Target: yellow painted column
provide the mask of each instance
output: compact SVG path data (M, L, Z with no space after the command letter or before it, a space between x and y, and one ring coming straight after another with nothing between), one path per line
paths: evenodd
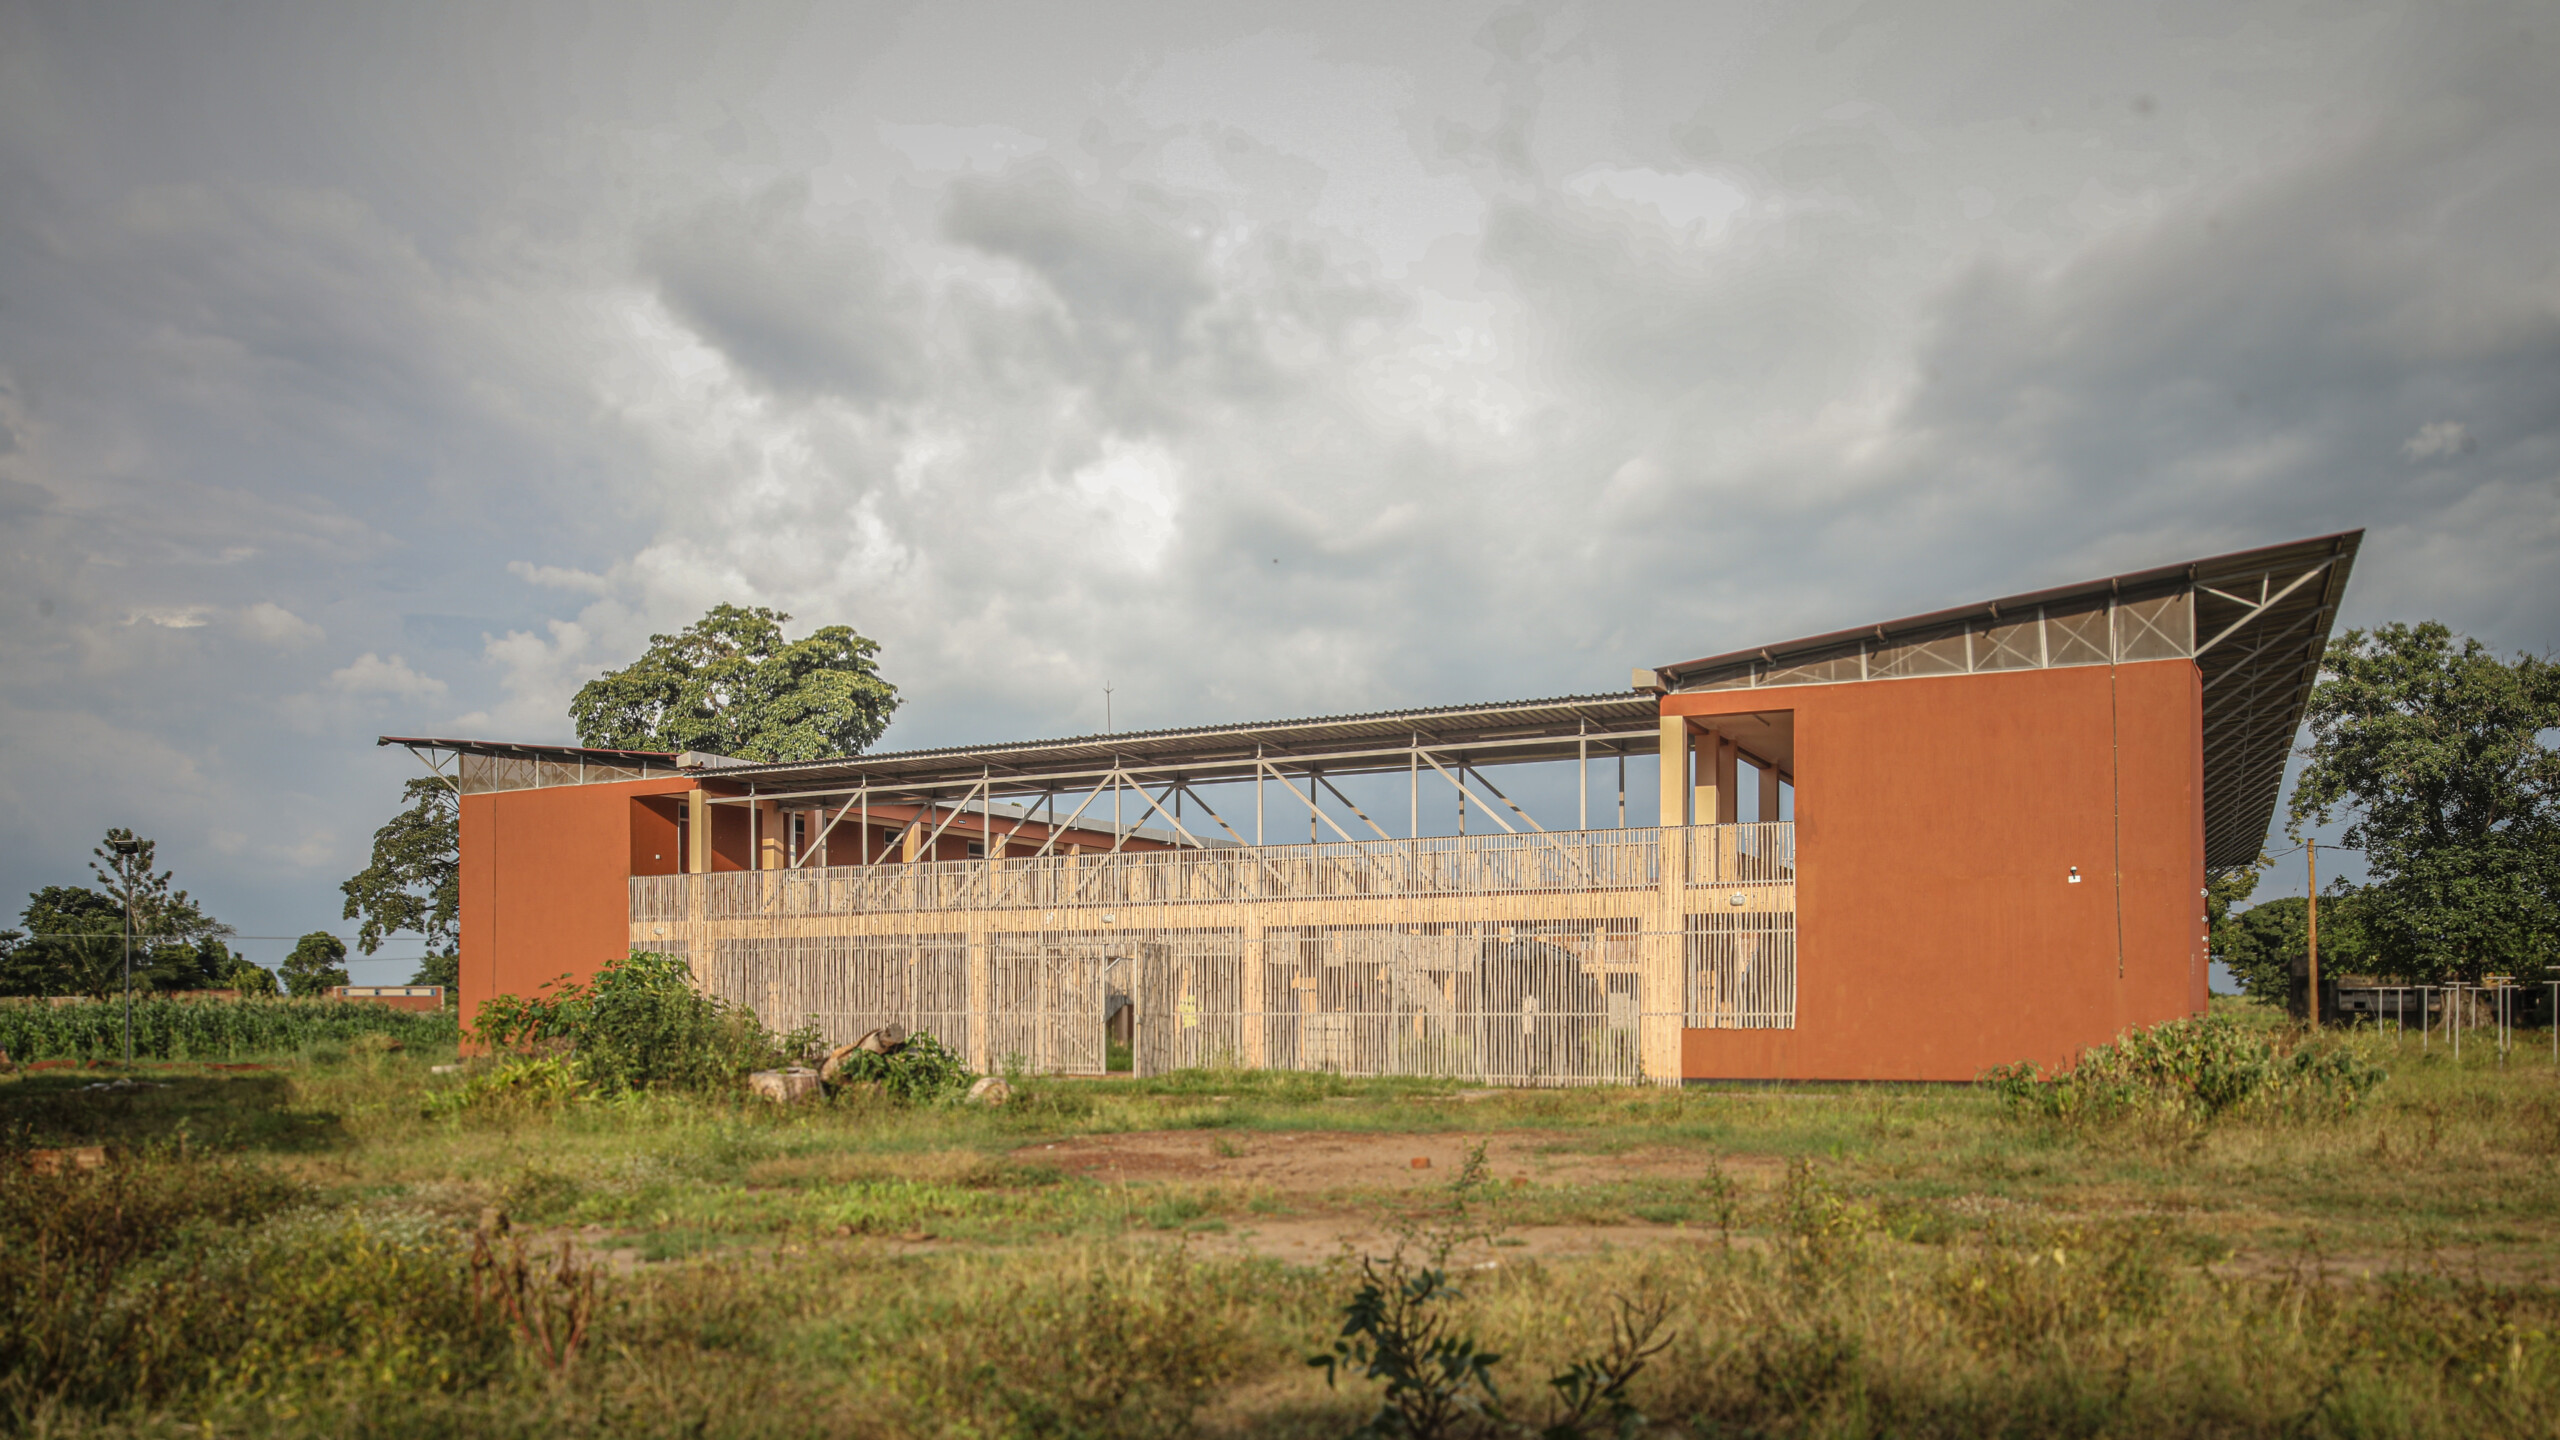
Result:
M777 801L757 801L754 807L757 815L757 869L776 870L784 868L787 862L785 819Z
M1688 803L1691 798L1692 737L1686 717L1661 717L1660 779L1661 825L1658 831L1658 889L1639 944L1638 1050L1641 1075L1648 1081L1675 1083L1679 1075L1684 983Z
M1687 825L1691 759L1691 734L1686 717L1665 715L1660 720L1659 775L1660 804L1658 824L1665 829Z
M1755 762L1758 779L1757 788L1757 822L1762 823L1776 823L1781 819L1780 800L1780 773L1775 765Z
M688 844L683 867L690 874L710 874L712 867L713 846L712 841L713 813L708 792L700 787L685 794L688 835Z

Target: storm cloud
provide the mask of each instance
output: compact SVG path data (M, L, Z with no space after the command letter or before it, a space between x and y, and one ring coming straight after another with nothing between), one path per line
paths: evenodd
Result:
M2347 622L2436 616L2506 649L2549 649L2560 604L2560 32L2543 8L1643 6L739 6L532 6L0 7L0 707L0 894L82 879L86 845L110 823L140 828L221 916L261 935L324 927L410 762L370 744L383 731L563 741L575 685L722 599L860 627L911 701L887 741L902 746L1098 729L1106 680L1131 726L1614 688L1630 667L2218 550L2367 525Z

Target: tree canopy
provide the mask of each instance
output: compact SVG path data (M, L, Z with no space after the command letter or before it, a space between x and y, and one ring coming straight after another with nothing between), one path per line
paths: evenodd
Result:
M101 998L121 991L124 981L127 901L132 903L132 967L137 989L168 991L272 986L264 971L231 951L223 940L233 929L210 917L186 891L174 888L170 871L155 871L156 843L116 827L92 853L97 886L49 886L32 893L21 916L25 936L0 955L0 993L27 995L81 994ZM128 842L138 846L130 860L115 853L114 845Z
M606 672L579 689L570 707L582 744L593 747L706 752L772 763L858 754L882 735L900 699L895 688L875 672L876 643L844 625L822 626L800 641L786 641L782 627L791 617L775 610L721 604L678 635L653 635L646 651L626 668Z
M311 932L299 940L281 967L281 977L288 993L295 997L319 996L330 987L349 984L349 976L343 964L347 951L345 942L326 932Z
M2360 892L2359 915L2374 967L2407 981L2475 980L2489 973L2538 974L2560 940L2560 756L2547 738L2560 724L2560 667L2529 654L2504 662L2477 642L2428 622L2349 631L2331 643L2308 709L2312 744L2290 805L2292 830L2346 816L2345 844L2362 849L2371 883Z
M356 944L367 956L376 953L389 934L405 930L424 936L431 957L451 955L457 942L459 906L459 846L456 796L442 779L422 776L406 783L402 792L406 806L375 832L369 866L341 884L345 900L341 918L360 921Z

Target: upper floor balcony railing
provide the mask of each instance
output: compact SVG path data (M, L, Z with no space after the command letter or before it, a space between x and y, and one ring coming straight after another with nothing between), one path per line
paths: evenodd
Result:
M988 910L1053 910L1090 907L1449 897L1651 890L1661 887L1665 834L1683 837L1685 882L1699 888L1792 884L1795 873L1793 824L1757 823L1658 829L1622 829L1214 848L635 877L630 883L633 923Z

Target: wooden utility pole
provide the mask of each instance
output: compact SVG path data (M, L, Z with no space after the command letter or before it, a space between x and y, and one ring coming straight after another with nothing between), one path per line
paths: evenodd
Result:
M2318 1029L2320 1025L2320 988L2317 911L2316 843L2306 841L2307 891L2308 966L2309 984L2308 1014L2311 1028Z

